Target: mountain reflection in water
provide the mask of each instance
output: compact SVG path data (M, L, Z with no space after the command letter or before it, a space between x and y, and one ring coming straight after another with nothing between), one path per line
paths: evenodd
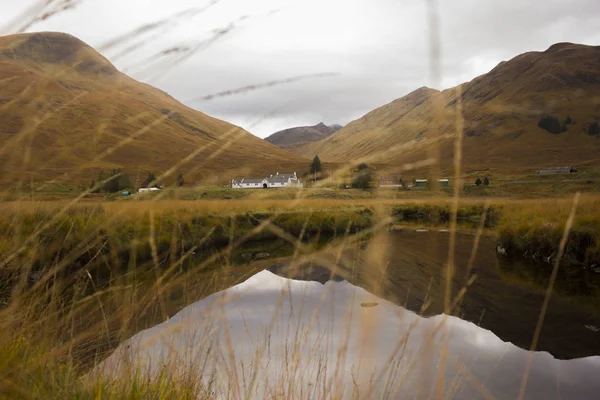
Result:
M140 333L122 345L100 366L106 374L118 374L125 358L154 375L164 366L183 372L192 366L202 366L201 376L220 398L269 398L275 396L297 399L336 398L375 398L398 399L430 396L443 387L444 398L461 399L486 398L517 398L528 359L529 352L498 338L493 332L456 317L443 315L426 318L372 294L346 281L315 281L287 279L265 270L238 285L208 297L185 308L168 321ZM546 352L535 352L524 397L530 399L564 398L569 399L595 399L600 391L600 356L561 361ZM376 303L374 307L360 306Z

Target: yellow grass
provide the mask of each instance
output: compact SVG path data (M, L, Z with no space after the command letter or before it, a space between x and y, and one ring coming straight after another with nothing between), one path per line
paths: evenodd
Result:
M600 262L600 196L582 195L575 214L571 195L553 199L515 200L483 194L466 199L460 180L476 169L519 175L538 164L575 161L591 166L597 161L599 141L579 132L589 114L588 96L558 101L561 116L568 112L581 124L560 137L538 132L526 114L544 111L530 103L534 90L523 90L531 77L523 76L511 84L523 93L520 98L498 96L481 108L469 87L485 86L485 76L462 88L464 99L454 89L439 93L421 90L375 111L323 141L299 150L304 156L318 152L323 160L353 165L360 162L389 164L393 171L403 174L454 172L455 186L448 192L339 191L323 187L336 184L326 180L304 191L257 191L226 200L234 192L203 188L166 190L154 196L102 201L87 198L95 188L88 185L100 169L124 168L137 183L151 170L168 186L182 172L188 183L221 184L234 177L307 170L309 160L276 148L234 126L186 107L161 91L135 81L113 69L103 57L74 38L59 34L0 37L0 101L0 121L12 135L0 144L2 178L18 184L0 205L0 398L162 399L175 398L212 398L211 388L199 384L203 366L195 366L184 377L173 373L169 364L156 379L145 379L134 367L116 381L87 374L115 348L136 332L166 320L184 306L240 282L271 264L274 260L240 263L234 260L254 239L283 243L294 268L315 260L350 280L356 270L341 270L347 249L361 250L369 261L365 275L367 289L378 295L389 281L383 250L387 247L386 230L396 224L449 224L451 230L444 304L447 313L455 313L469 287L465 284L454 299L452 284L454 240L464 216L477 239L490 233L515 254L538 250L543 257L556 250L575 264ZM475 119L491 127L495 116L515 112L522 120L508 118L503 126L491 129L494 139L461 137L466 129L476 129ZM34 194L57 182L83 186L59 201L32 201ZM429 1L433 79L440 82L439 36L434 3ZM334 175L345 176L349 165L329 164ZM291 380L279 382L283 398L295 383ZM442 398L445 383L440 377L435 397ZM367 336L378 328L375 322L364 327ZM547 96L553 100L565 93L551 90ZM229 376L231 389L237 387L239 377ZM485 385L471 381L486 395ZM337 398L330 391L319 398ZM135 31L121 40L136 39ZM64 50L59 63L53 57ZM540 310L540 327L546 310ZM210 199L196 199L205 192ZM525 124L523 134L514 135ZM446 367L443 357L438 369Z

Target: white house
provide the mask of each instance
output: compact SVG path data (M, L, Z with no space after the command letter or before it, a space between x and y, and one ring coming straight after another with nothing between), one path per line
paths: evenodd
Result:
M231 185L232 188L239 188L256 189L269 188L269 183L268 178L243 178L240 180L232 180Z
M231 188L236 188L257 189L294 187L297 188L303 187L303 185L298 178L296 172L288 174L281 174L277 173L266 178L244 178L240 180L231 180Z
M275 188L288 187L295 187L299 188L304 185L299 181L295 171L293 174L279 174L277 171L276 175L272 175L269 179L269 187Z

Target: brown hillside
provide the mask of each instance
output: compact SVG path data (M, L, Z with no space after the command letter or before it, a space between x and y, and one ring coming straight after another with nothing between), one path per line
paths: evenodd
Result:
M228 179L240 175L257 174L261 176L276 171L297 170L308 165L306 160L282 150L233 125L188 108L160 90L136 81L121 73L107 60L86 44L69 35L57 33L35 33L0 37L0 168L2 180L31 179L35 181L53 178L88 179L97 175L100 169L122 168L135 178L153 170L158 176L191 155L190 160L179 168L189 182L201 179L208 182Z
M316 141L321 140L333 134L342 128L340 125L327 126L322 122L314 126L306 126L290 128L277 132L265 138L266 141L284 149L290 149L297 146Z
M504 172L529 171L538 166L570 164L600 168L600 138L588 134L589 125L600 118L600 47L561 43L553 46L544 52L530 52L501 63L488 73L461 85L464 122L463 163L465 170L490 169ZM427 159L430 154L432 140L440 143L440 166L448 173L452 168L457 116L456 112L458 87L439 92L430 89L422 88L404 97L373 111L326 139L294 149L296 153L309 157L318 154L322 160L333 162L349 162L361 157L397 166ZM553 134L537 126L541 116L555 116L562 124L569 115L575 123L566 125L566 132Z

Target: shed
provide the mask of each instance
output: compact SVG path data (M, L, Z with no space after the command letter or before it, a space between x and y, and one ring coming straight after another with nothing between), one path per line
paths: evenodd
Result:
M389 188L397 188L402 187L402 180L397 176L381 176L379 179L379 187L384 188L388 187Z
M546 167L538 169L536 173L539 175L546 175L567 174L576 173L578 172L577 168L576 168L569 166L563 166L559 167Z

